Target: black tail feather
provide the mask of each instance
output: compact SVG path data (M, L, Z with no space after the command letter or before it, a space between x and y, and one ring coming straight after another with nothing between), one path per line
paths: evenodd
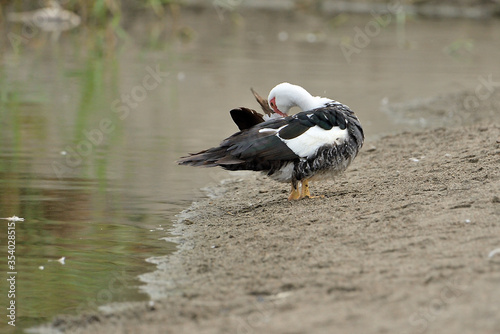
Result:
M243 163L243 161L234 157L229 154L224 147L216 147L183 157L182 157L176 162L180 165L187 165L205 167L214 167L219 166L234 165Z
M231 109L230 113L231 117L238 127L240 131L251 128L257 124L264 122L263 116L254 110L243 107Z

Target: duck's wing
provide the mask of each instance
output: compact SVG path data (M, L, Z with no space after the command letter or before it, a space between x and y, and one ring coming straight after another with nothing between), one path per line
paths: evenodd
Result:
M267 100L263 98L252 88L251 87L251 92L252 92L255 98L259 104L266 115L270 116L275 113L274 112L270 107Z

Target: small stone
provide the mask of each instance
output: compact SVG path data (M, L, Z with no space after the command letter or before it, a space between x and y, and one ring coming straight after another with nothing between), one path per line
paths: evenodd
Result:
M495 195L492 199L492 203L500 203L500 197L496 196Z

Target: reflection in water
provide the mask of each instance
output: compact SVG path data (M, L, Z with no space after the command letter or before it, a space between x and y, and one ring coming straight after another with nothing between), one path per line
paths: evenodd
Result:
M176 247L165 240L171 217L185 206L182 200L171 200L151 191L151 182L140 182L145 171L152 180L163 171L160 164L149 163L163 153L165 139L150 138L148 129L126 131L124 113L114 101L121 99L121 94L130 91L138 99L134 112L159 104L157 100L145 102L134 83L149 66L155 65L148 60L122 60L115 50L106 48L96 31L96 42L74 54L72 48L40 50L41 54L26 52L17 57L10 53L4 58L7 64L0 78L0 89L3 93L0 100L1 143L0 150L0 216L20 215L25 221L16 223L17 317L17 328L25 328L48 320L60 313L72 314L96 308L110 302L148 299L147 295L139 292L137 275L154 270L154 266L145 261L148 257L169 254ZM6 226L0 235L0 244L7 244ZM160 87L149 80L145 83L150 90ZM1 294L0 299L2 306L8 302L6 294ZM5 291L5 279L0 284L1 291ZM130 82L134 84L122 87L123 82ZM65 256L64 264L56 261ZM165 184L158 184L156 189L161 189ZM3 317L1 323L7 325Z
M144 260L150 256L167 253L174 248L162 239L169 222L156 215L130 203L130 214L123 207L123 198L113 196L120 191L113 184L103 189L96 180L76 179L63 180L43 178L39 175L23 172L27 165L17 164L18 172L0 173L2 189L0 209L2 213L19 211L26 220L16 224L16 250L18 281L17 285L18 321L24 326L57 314L93 309L98 305L112 301L143 300L148 297L136 291L139 284L135 277L149 269ZM66 260L64 265L54 260L65 256ZM7 240L2 232L2 245Z
M17 291L18 323L23 326L46 320L57 313L71 313L93 309L97 306L114 301L143 300L148 298L137 291L139 283L135 276L154 268L143 261L147 258L159 254L166 254L175 248L163 240L169 222L131 202L128 209L122 208L126 204L120 190L111 185L105 188L99 186L99 182L87 179L69 179L62 182L57 179L44 179L36 174L11 172L0 174L2 188L0 212L20 212L26 221L16 224ZM54 260L65 256L66 260L64 265ZM2 244L6 244L6 235L2 233ZM24 169L19 163L16 168ZM139 201L129 198L133 202Z
M0 80L0 217L19 216L26 220L16 224L19 325L28 326L49 319L59 313L71 313L112 301L147 299L138 290L137 275L155 269L144 259L167 254L175 248L163 239L174 216L200 194L199 188L211 182L217 182L229 174L219 170L195 170L178 166L173 162L180 156L217 143L237 130L227 113L231 108L242 106L258 108L249 89L253 87L262 94L282 80L301 84L314 94L332 97L348 104L361 118L368 140L382 133L401 131L378 109L382 100L400 101L477 86L477 75L488 75L497 64L495 39L498 23L484 24L467 21L406 20L404 48L399 46L397 26L389 24L347 63L339 47L341 42L354 36L356 27L364 27L368 18L345 16L336 19L272 12L227 13L228 19L221 21L213 9L196 12L187 11L178 18L176 31L189 31L190 39L179 39L172 27L162 21L141 18L128 22L128 38L117 39L117 31L109 28L69 31L54 48L40 43L36 37L23 44L21 52L9 49L1 53ZM6 227L1 224L0 245L6 242ZM473 41L473 47L461 48L460 40ZM5 306L6 296L1 294L0 303ZM65 264L53 261L65 256ZM1 281L0 290L5 291L6 282Z

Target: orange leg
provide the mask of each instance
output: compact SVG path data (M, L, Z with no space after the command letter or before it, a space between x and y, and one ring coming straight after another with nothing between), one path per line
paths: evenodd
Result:
M308 181L307 179L302 181L301 192L301 193L300 197L303 198L308 197L306 198L311 198Z
M312 196L310 193L309 184L307 179L306 179L302 181L301 193L300 198L320 198L324 197L323 195L317 196Z
M297 186L292 183L291 193L290 194L288 198L289 201L296 200L300 199L301 198L301 194L298 189Z

